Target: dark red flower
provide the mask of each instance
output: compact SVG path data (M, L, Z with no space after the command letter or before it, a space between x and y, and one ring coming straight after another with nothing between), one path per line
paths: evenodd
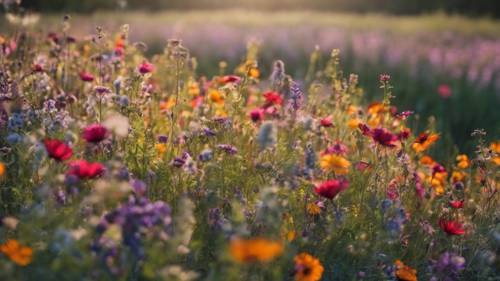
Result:
M361 122L358 126L358 127L361 131L363 135L367 136L371 136L372 131L371 130L366 124L362 123Z
M280 94L276 92L270 91L263 94L263 95L266 101L265 107L268 107L274 105L281 105L283 102L283 100Z
M402 129L397 135L397 138L400 140L404 140L408 138L409 137L411 132L410 129L406 128Z
M72 161L69 165L69 168L67 172L67 174L73 175L81 179L88 179L95 178L102 175L104 172L104 165L100 163L96 162L88 162L85 160L74 160L76 161Z
M464 201L462 200L453 200L449 202L450 207L455 208L453 209L458 209L463 208L464 204Z
M349 150L347 146L340 141L336 141L334 144L326 148L321 154L322 155L330 154L345 155Z
M32 68L34 72L43 72L43 66L41 64L37 63L33 64Z
M153 64L150 63L146 61L145 61L139 65L138 69L141 74L145 74L153 72L154 68Z
M88 126L83 130L83 132L82 137L88 142L97 143L103 140L107 137L108 131L105 127L100 124L92 124Z
M372 139L376 142L384 146L389 147L395 147L398 140L398 137L387 130L388 129L382 128L376 128L371 131Z
M463 224L457 221L449 220L447 220L443 218L442 217L439 221L439 225L441 229L449 235L461 235L465 234L465 231L463 227Z
M344 179L333 179L323 182L315 187L315 192L319 195L323 197L327 198L331 200L332 199L338 194L348 188L349 184L348 180Z
M46 139L44 142L45 147L50 158L52 158L58 161L63 161L69 159L72 155L72 149L62 141L61 140L53 139Z
M85 82L90 82L94 81L94 77L91 73L86 71L83 71L79 73L80 79Z
M222 81L224 84L229 83L238 83L242 80L241 79L239 76L233 75L227 75L222 78Z
M260 109L261 108L256 108L251 111L249 115L250 115L251 120L254 122L258 122L264 119L264 110Z
M323 118L320 120L320 125L324 127L331 127L333 126L332 117L330 116Z

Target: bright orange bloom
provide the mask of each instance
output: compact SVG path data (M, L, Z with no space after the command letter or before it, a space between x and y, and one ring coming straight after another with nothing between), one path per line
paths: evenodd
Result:
M321 210L321 209L316 203L312 202L313 203L308 203L306 207L308 215L316 215L320 214Z
M357 119L351 119L347 121L347 124L349 128L353 129L357 129L362 122L361 120L356 118Z
M497 142L492 142L490 145L490 149L494 152L498 154L500 154L500 141L495 141Z
M396 269L396 276L398 280L405 281L417 281L417 271L414 269L406 265L401 261L399 259L395 261Z
M215 90L211 90L208 95L209 99L214 103L218 104L222 104L224 103L224 99L222 95L219 91Z
M426 150L439 139L439 135L437 134L431 134L423 133L421 134L420 134L412 145L412 148L418 153L422 152Z
M457 162L457 166L462 169L465 169L469 167L470 166L470 162L467 156L468 155L462 154L456 157Z
M340 156L333 154L327 154L320 157L320 167L325 171L332 171L336 173L336 174L343 175L348 173L349 172L349 168L351 164L348 160Z
M430 156L427 155L423 156L420 160L420 164L428 166L432 166L436 163L435 162Z
M306 253L302 253L294 257L295 265L295 281L317 281L321 279L324 269L319 260L316 258Z
M22 246L17 240L11 239L5 243L0 246L0 251L8 257L15 263L21 266L25 266L32 262L32 254L33 252L31 248L26 246Z
M467 174L461 171L453 171L452 174L451 179L452 183L461 182L465 179L466 175Z
M269 240L264 238L260 238L244 239L237 238L230 241L230 253L234 260L241 263L256 262L269 262L283 253L283 244L280 242Z
M0 162L0 177L1 177L5 174L6 168L4 163Z

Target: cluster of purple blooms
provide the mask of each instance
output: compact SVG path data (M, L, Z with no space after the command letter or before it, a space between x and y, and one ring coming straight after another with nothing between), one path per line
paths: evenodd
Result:
M151 202L145 195L146 190L146 186L144 182L137 180L133 180L132 185L135 193L129 197L128 201L122 204L118 207L104 216L96 227L96 231L97 237L93 244L93 250L107 258L117 254L119 246L113 241L104 235L111 225L120 226L123 246L128 247L135 257L142 260L145 256L142 244L142 239L147 232L156 231L159 237L168 237L171 230L172 219L170 206L166 203L162 201Z
M465 258L455 253L445 252L436 260L432 262L431 269L433 274L430 281L436 281L440 280L447 281L452 281L459 280L459 275L461 271L465 269Z

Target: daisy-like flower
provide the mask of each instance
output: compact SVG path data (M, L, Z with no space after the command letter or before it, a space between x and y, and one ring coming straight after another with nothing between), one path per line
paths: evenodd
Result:
M320 167L325 171L332 171L336 173L336 174L343 175L347 174L351 165L351 163L346 159L341 156L333 154L327 154L320 157Z
M320 261L316 258L309 254L305 253L302 253L294 257L295 266L294 275L296 281L317 281L321 279L324 269Z
M406 265L401 261L399 259L395 261L396 271L395 273L398 280L403 281L417 281L417 271L414 269Z
M32 262L32 258L33 250L29 247L21 245L17 240L11 239L0 245L0 252L7 256L11 260L15 263L20 266L25 266Z
M265 238L260 238L244 239L236 238L230 241L229 251L231 255L234 260L241 263L260 262L269 262L279 256L283 253L283 244L277 241L273 241Z
M425 151L439 139L439 135L437 134L433 134L424 133L420 134L412 145L413 150L418 153Z

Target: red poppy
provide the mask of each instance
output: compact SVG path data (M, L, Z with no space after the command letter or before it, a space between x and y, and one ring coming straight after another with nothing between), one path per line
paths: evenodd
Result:
M452 93L450 86L445 84L441 84L438 88L438 93L442 98L446 99L450 97L451 97Z
M463 208L464 204L464 201L462 200L453 200L449 202L450 207L455 208L453 209L458 209Z
M371 130L366 124L362 123L361 122L358 126L361 131L363 135L367 136L371 136Z
M344 179L333 179L323 182L315 187L315 192L319 195L323 197L327 198L331 200L332 199L338 194L348 188L349 184L348 180Z
M72 161L69 165L68 174L76 176L81 179L88 179L97 177L103 174L104 172L104 165L100 163L96 162L90 163L92 162L88 162L85 160L74 160L76 161Z
M274 105L281 105L283 102L283 100L280 94L276 92L270 91L263 94L263 95L266 101L265 107L268 107Z
M376 128L371 131L371 135L373 140L383 146L390 147L395 147L398 139L398 137L387 130L388 129L382 128Z
M239 76L233 75L227 75L222 78L222 81L224 84L229 83L238 83L242 80L241 79Z
M49 156L50 157L58 161L63 161L69 159L72 155L72 149L62 141L61 140L53 139L46 139L44 142L45 147Z
M443 231L447 233L449 235L461 235L465 234L465 231L463 227L463 224L457 221L449 220L448 220L441 218L439 221L439 225Z
M260 109L261 108L256 108L251 111L249 115L250 115L250 117L253 122L257 122L263 120L264 118L264 110Z
M103 126L99 124L92 124L88 126L83 130L83 138L88 142L97 143L105 139L108 133L108 130Z
M94 77L91 73L86 71L83 71L79 73L80 79L85 82L90 82L94 81Z
M324 127L331 127L333 126L332 117L330 116L323 118L320 120L320 125Z
M146 61L145 61L139 65L138 69L141 74L145 74L153 72L154 68L153 64L150 63Z

